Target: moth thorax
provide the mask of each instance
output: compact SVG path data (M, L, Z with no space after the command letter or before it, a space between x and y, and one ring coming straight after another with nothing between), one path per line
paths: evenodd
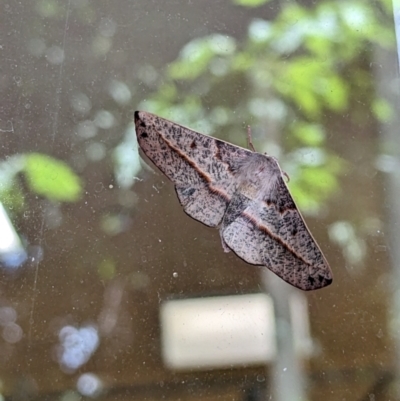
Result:
M236 174L241 181L254 182L258 182L270 179L276 177L278 177L281 173L279 165L273 157L268 156L257 153L254 153L242 161L238 169Z
M257 153L253 153L247 158L243 160L236 173L237 179L242 192L251 199L257 198L270 191L275 187L277 179L281 174L280 168L275 159L271 157Z

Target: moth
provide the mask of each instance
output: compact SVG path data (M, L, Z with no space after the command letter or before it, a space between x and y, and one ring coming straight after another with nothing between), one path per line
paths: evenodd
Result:
M186 213L191 217L210 227L219 228L222 245L225 252L232 251L247 263L266 267L290 284L302 290L316 290L332 283L331 269L317 244L308 229L287 188L282 171L276 159L270 156L236 146L229 143L197 132L147 112L135 111L135 124L138 143L145 154L174 184L178 198Z

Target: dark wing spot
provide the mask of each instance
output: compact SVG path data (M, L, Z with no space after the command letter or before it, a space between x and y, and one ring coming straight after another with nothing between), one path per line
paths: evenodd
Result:
M309 275L308 280L311 286L314 286L315 282L315 280L311 275L310 277Z
M142 132L141 134L141 138L147 138L148 136L149 135L145 132Z
M327 282L329 285L332 281L332 279L327 279L323 276L322 275L318 275L318 280L319 278L320 283L325 282Z
M197 148L197 145L195 140L193 140L190 146L191 149L193 149Z
M193 188L189 188L184 190L183 189L182 194L189 197L193 195L194 194L196 190Z

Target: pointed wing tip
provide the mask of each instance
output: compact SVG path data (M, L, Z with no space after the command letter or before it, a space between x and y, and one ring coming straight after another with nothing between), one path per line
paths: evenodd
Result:
M146 139L148 136L147 130L149 121L148 116L149 118L148 113L141 111L135 111L134 114L135 128L137 137L139 141L139 144L141 139Z
M137 122L142 122L143 120L143 119L145 112L136 110L134 113L134 118L136 126L139 123Z
M158 117L148 112L144 111L136 110L134 113L134 119L136 124L139 121L143 121L151 117Z
M136 133L138 133L138 128L142 125L144 124L142 119L141 114L143 112L137 111L135 111L134 114L134 121L136 129Z

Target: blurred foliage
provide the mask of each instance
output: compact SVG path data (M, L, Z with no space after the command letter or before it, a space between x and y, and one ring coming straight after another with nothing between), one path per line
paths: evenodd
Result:
M82 184L80 178L71 169L66 163L55 159L49 156L37 153L33 153L25 155L25 163L24 171L28 184L33 192L55 201L72 202L79 200L82 193Z
M271 0L233 0L233 3L239 5L247 7L258 7L264 4L269 2Z
M116 266L115 262L111 258L107 258L100 262L98 266L98 273L102 280L110 280L115 277L116 271Z
M251 123L257 148L257 140L261 135L275 139L275 148L268 144L261 150L274 149L275 153L280 153L280 146L285 147L285 155L279 158L283 168L291 176L290 187L300 207L307 212L313 212L338 189L338 177L345 169L344 161L327 148L328 127L326 123L332 116L352 115L356 106L354 99L361 98L378 119L389 118L392 112L389 104L376 97L369 69L372 49L374 45L392 48L395 44L391 20L391 3L386 0L371 2L365 0L321 2L314 7L305 7L295 2L280 3L281 9L277 17L272 21L257 19L250 22L247 38L241 43L231 37L215 34L193 40L182 49L178 58L168 66L158 79L159 87L140 107L205 132L229 137L231 141L245 145L244 129L247 123ZM255 7L268 2L261 0L233 0L235 4L247 7Z
M1 182L0 191L0 199L7 209L20 212L24 209L25 203L22 187L18 179L18 174L22 174L26 178L26 183L31 191L51 201L66 202L74 202L80 200L82 193L82 182L79 176L65 163L50 156L38 153L29 153L12 156L6 161L0 164L0 178Z

